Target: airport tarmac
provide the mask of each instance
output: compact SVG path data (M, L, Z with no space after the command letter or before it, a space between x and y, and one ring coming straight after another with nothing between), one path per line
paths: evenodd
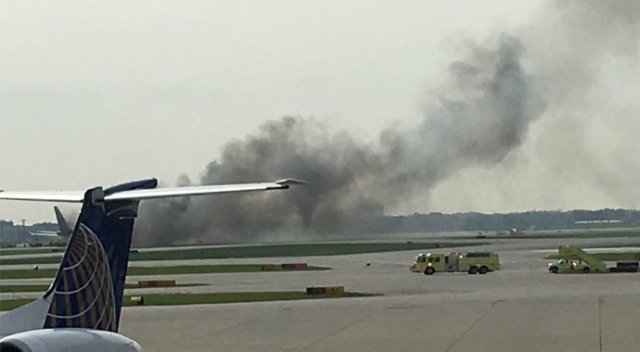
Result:
M640 345L640 274L554 275L546 271L546 250L568 242L584 246L597 246L605 242L598 239L572 240L539 240L498 241L486 246L440 249L436 251L497 251L501 257L501 270L485 275L470 275L463 273L447 273L430 276L409 272L408 268L417 253L409 251L338 256L209 260L187 261L191 264L234 263L282 263L301 262L333 268L325 271L276 272L163 276L143 278L174 278L180 283L206 283L207 286L128 290L129 295L153 292L220 292L227 291L304 290L307 286L344 285L348 291L379 294L374 297L294 301L159 307L127 307L123 310L121 333L136 340L148 351L408 351L417 350L442 351L639 351ZM161 262L136 262L135 265L165 265L186 264L185 260ZM632 243L636 239L607 239L606 243ZM134 281L143 277L130 277Z
M466 300L440 296L434 299L427 295L420 295L309 301L214 305L202 306L145 308L139 307L125 309L121 332L135 339L149 351L410 351L418 350L443 351L637 351L640 341L638 334L638 318L640 314L640 296L606 295L595 297L531 298L509 299L476 299Z
M376 293L382 296L362 298L165 307L133 307L124 309L121 332L135 339L150 351L408 351L418 350L439 351L598 351L635 352L640 349L640 274L574 275L554 275L547 272L544 254L536 250L546 246L531 244L497 244L478 249L500 251L502 270L484 275L442 274L429 277L407 271L416 252L397 252L325 257L268 259L272 262L306 262L333 267L330 271L201 275L176 276L181 281L206 282L211 285L185 289L194 293L203 290L218 291L299 290L312 285L344 285L348 291ZM232 262L251 262L244 258Z

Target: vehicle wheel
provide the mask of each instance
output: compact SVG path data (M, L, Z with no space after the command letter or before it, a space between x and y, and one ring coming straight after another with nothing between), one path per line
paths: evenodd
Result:
M484 266L484 265L479 268L479 274L485 275L483 274L485 274L489 271L487 266L486 268L486 266Z
M554 266L552 266L549 270L551 273L556 274L558 273L558 267Z
M472 266L468 269L468 273L472 275L473 275L477 274L478 270L477 267L473 266Z
M590 272L590 268L588 267L584 267L582 270L583 273L588 273Z
M424 272L425 275L433 275L435 273L435 269L432 267L427 267Z

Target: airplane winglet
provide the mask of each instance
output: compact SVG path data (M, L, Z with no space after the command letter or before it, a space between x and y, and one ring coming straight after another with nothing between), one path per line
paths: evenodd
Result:
M276 184L285 185L304 185L308 183L304 181L299 179L291 178L285 178L287 179L282 179L275 181Z

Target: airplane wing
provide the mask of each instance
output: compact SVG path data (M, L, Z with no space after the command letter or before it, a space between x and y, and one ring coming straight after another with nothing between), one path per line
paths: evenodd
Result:
M20 192L22 191L10 192L0 191L0 199L13 200L43 201L62 202L73 202L82 203L84 196L84 191L36 191Z
M183 187L133 190L120 192L105 196L105 201L134 200L140 200L158 198L182 196L191 196L213 194L252 191L267 190L286 189L293 184L302 184L302 181L290 179L279 180L279 181L264 183L255 183L205 186Z
M283 179L273 182L218 185L168 188L131 190L113 193L105 196L105 201L139 200L170 197L189 196L252 191L286 189L291 185L296 184L304 184L304 182L296 179ZM41 201L60 202L71 202L82 203L85 191L57 192L48 191L46 192L4 192L0 191L0 199L13 200Z

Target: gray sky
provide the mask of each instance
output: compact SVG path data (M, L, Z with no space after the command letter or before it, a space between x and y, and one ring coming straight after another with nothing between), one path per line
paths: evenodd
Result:
M154 176L171 185L182 172L197 180L205 165L218 157L223 143L255 132L259 123L286 115L298 115L326 120L336 130L345 129L361 140L376 140L381 129L393 123L405 124L420 119L424 96L443 79L442 73L466 39L479 41L500 31L524 31L540 13L544 3L537 1L142 1L106 1L89 4L78 1L0 1L0 189L15 190L77 189ZM584 207L638 207L638 191L624 192L623 188L637 185L637 163L630 159L640 151L633 143L639 132L637 94L640 78L637 59L603 66L604 73L589 92L595 105L583 111L590 121L576 136L546 138L550 131L575 131L562 120L544 117L535 123L520 150L496 167L476 166L462 171L440 183L427 198L411 199L394 211L498 211ZM31 222L55 219L50 204L3 202L0 206L0 218ZM581 146L587 138L598 147L578 156L570 147L565 156L549 161L545 155L563 150L570 140ZM597 160L598 168L622 172L601 172L597 179L581 180L580 173L593 172L593 163L584 168L577 160L586 157ZM599 116L599 101L618 114ZM608 182L614 182L617 193L612 196ZM609 153L625 154L623 159L609 157ZM519 182L504 182L505 177Z

